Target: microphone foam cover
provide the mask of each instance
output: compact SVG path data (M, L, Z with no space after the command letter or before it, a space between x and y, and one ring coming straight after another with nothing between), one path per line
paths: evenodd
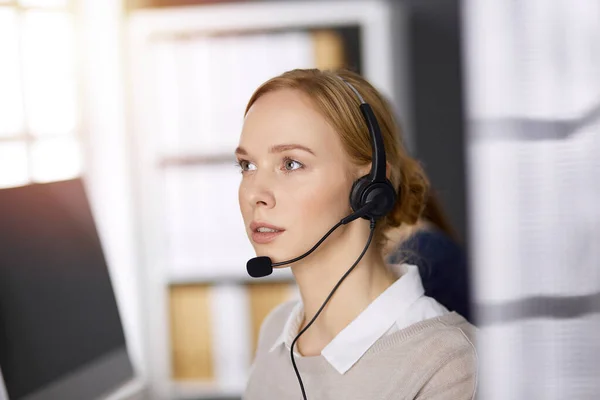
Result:
M272 262L270 258L265 256L261 256L250 259L247 263L247 271L250 276L254 278L258 278L263 277L270 275L273 271Z

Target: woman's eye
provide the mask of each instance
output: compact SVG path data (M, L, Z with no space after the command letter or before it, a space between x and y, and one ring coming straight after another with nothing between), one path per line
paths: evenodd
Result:
M253 164L246 160L241 160L237 162L237 164L243 172L255 170L256 168Z
M291 171L299 169L303 167L303 165L299 162L295 160L289 159L285 159L284 162L284 167L286 171Z

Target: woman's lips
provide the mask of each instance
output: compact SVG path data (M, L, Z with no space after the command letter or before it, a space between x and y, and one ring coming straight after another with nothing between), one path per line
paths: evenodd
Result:
M251 236L253 241L258 244L264 244L272 242L273 240L284 232L282 229L281 231L271 232L263 232L253 231Z
M272 225L265 221L255 220L250 223L251 237L253 241L258 244L264 244L272 242L272 241L286 230L282 228ZM261 230L269 230L265 232L261 232Z

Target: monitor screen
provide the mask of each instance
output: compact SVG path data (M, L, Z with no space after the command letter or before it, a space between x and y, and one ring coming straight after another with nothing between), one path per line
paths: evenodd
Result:
M133 378L133 370L128 355L120 317L107 266L82 179L4 189L0 189L0 366L6 394L10 400L95 399Z

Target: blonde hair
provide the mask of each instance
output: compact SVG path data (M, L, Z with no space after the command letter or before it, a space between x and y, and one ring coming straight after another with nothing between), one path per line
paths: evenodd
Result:
M297 90L307 95L315 107L332 126L339 135L343 147L354 165L365 166L371 162L372 152L368 128L359 107L360 102L356 95L342 79L350 83L370 105L379 124L386 152L386 160L390 168L389 178L399 195L392 211L377 223L373 240L374 244L380 251L387 242L386 231L404 224L413 225L419 220L425 207L429 186L429 182L419 162L410 156L402 144L400 127L395 120L392 109L384 97L367 81L355 72L344 69L334 71L314 69L294 69L266 81L254 92L247 104L244 116L254 103L264 94L278 90L287 89Z

